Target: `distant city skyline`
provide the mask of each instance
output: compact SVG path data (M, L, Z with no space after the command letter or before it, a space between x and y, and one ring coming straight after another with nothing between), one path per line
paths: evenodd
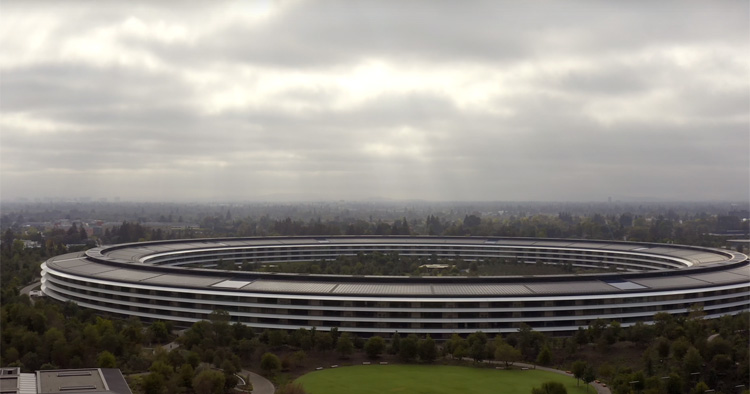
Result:
M495 201L750 201L750 4L741 1L630 3L568 1L551 3L479 2L468 5L451 2L408 3L382 2L192 2L180 9L161 3L113 3L93 8L89 2L4 2L0 20L0 196L1 201L75 199L138 201L326 201L349 200Z

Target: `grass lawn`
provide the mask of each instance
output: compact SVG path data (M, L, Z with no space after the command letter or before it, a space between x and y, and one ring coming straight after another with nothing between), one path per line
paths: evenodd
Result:
M384 393L425 394L453 394L457 393L472 394L498 393L509 394L529 394L534 386L539 387L546 381L558 381L566 385L569 394L587 393L585 386L576 387L576 381L574 377L538 370L501 370L452 366L406 365L365 365L315 371L298 378L295 382L301 383L309 394L379 394ZM594 388L590 387L588 393L595 393Z

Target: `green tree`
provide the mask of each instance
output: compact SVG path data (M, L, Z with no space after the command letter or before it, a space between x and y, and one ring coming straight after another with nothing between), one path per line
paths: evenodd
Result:
M141 378L141 388L145 394L160 394L164 393L166 389L166 385L164 376L158 373L149 373Z
M317 350L322 351L330 350L333 346L333 338L330 332L316 332L314 337L315 339L315 343Z
M389 348L388 350L390 354L398 354L400 351L400 345L401 341L400 336L398 332L394 332L394 333L391 338Z
M683 369L686 374L688 374L696 372L700 372L702 369L703 359L699 352L696 348L691 346L687 351L684 357L683 362Z
M533 394L567 394L567 390L563 384L559 382L546 382L542 384L541 388L533 388L531 392Z
M225 377L223 373L219 371L208 369L201 371L193 380L192 383L193 389L196 394L219 394L224 393Z
M595 380L596 378L595 372L593 366L587 365L587 366L584 373L582 377L583 382L586 384L586 390L588 393L588 388L589 384Z
M430 363L434 361L437 357L437 349L434 341L428 334L426 337L418 342L418 350L419 356L422 361Z
M409 334L405 339L401 341L400 346L399 355L402 360L407 362L415 359L418 353L418 337L414 334Z
M672 342L671 349L672 354L676 360L682 360L685 355L690 347L692 346L690 342L684 337L680 337L680 338Z
M675 373L671 373L668 377L665 385L666 393L669 394L678 394L682 393L682 387L683 383L682 379L679 375Z
M545 366L547 366L551 364L551 353L549 348L546 344L539 353L536 360L537 364Z
M576 360L572 365L572 371L574 376L577 380L577 384L578 386L579 382L583 377L586 371L587 367L587 366L586 362L580 360Z
M168 380L170 378L174 371L173 367L165 362L160 360L156 360L158 361L154 361L149 369L150 372L157 373L163 376Z
M385 348L385 340L381 337L376 335L368 339L365 344L364 349L368 357L372 359L379 357L383 352Z
M711 389L710 388L705 382L702 381L697 383L695 387L690 391L690 394L702 394Z
M513 363L520 360L522 356L520 351L507 343L503 341L495 345L495 352L495 356L494 354L496 360L505 362L506 368L510 367Z
M352 354L354 349L354 345L350 337L349 333L345 332L339 336L336 346L336 350L342 358L348 358Z
M149 333L153 341L157 343L166 343L169 338L169 334L166 323L162 321L157 321L149 326Z
M264 372L266 374L271 375L277 372L281 369L281 362L278 356L272 353L268 352L262 355L260 367Z
M97 361L97 366L100 368L116 368L116 359L114 355L108 351L104 351L98 354Z
M189 389L192 388L192 380L195 375L193 366L189 364L183 364L180 368L179 372L179 376L181 381L181 386L185 387Z
M474 359L475 362L481 362L487 358L486 350L486 346L488 341L487 335L480 331L468 335L467 340L469 356Z

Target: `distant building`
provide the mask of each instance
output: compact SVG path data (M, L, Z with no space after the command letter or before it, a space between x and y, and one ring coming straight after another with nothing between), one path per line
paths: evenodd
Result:
M28 240L23 240L24 248L27 249L40 248L41 246L40 242Z
M133 394L119 369L105 368L72 369L56 370L43 370L32 373L21 373L19 368L0 368L0 394L55 394L59 393L74 394L88 393L107 394Z

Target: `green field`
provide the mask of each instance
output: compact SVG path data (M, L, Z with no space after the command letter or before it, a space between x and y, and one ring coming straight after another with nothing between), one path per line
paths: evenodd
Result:
M532 387L539 387L544 381L558 381L565 384L569 394L586 393L585 385L576 388L576 381L574 377L538 370L502 370L449 366L403 365L368 365L336 368L312 372L299 378L295 382L301 383L309 394L379 394L383 393L426 394L453 394L457 393L472 394L495 394L499 393L510 394L529 394ZM594 388L589 388L589 393L595 393Z

